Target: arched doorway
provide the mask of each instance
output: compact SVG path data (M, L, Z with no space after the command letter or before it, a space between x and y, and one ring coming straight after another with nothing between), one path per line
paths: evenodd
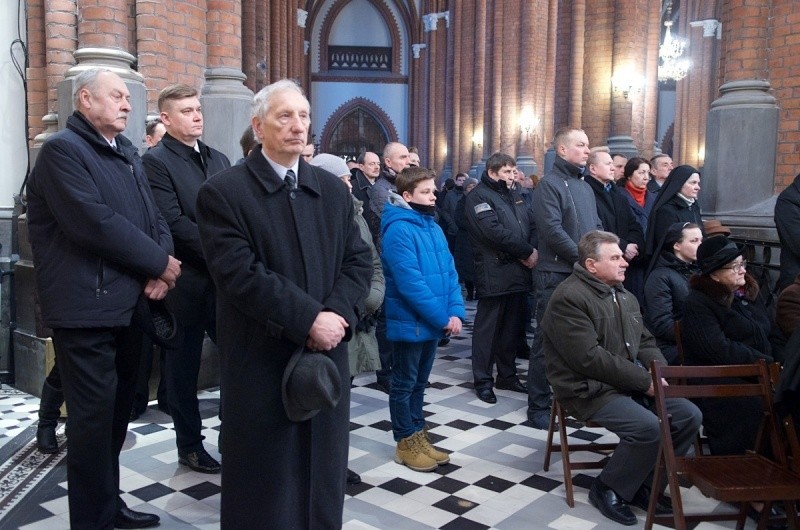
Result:
M361 152L372 151L381 156L384 146L391 141L396 141L397 135L392 122L377 105L363 98L355 98L344 105L334 113L325 125L320 143L320 151L355 160Z

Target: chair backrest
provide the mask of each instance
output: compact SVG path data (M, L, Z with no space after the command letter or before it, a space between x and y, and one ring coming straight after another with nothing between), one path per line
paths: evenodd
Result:
M762 360L756 363L744 365L700 366L670 366L654 361L651 366L657 411L661 424L664 454L668 468L680 469L680 459L676 459L671 441L665 399L670 398L710 398L759 397L762 405L763 419L756 438L755 451L760 453L765 449L764 443L768 441L772 450L772 459L784 465L787 461L773 408L773 396L767 363ZM663 377L669 382L669 386L663 386L659 383ZM733 424L731 428L738 428Z
M680 365L684 365L684 353L683 346L681 338L681 320L679 319L674 321L674 333L676 345L676 349L677 355L676 364Z

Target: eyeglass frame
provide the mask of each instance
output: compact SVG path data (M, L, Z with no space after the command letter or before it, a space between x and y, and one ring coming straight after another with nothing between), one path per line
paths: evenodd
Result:
M735 264L731 266L728 266L720 267L721 269L732 270L738 273L746 270L747 264L747 260L743 259L739 264Z

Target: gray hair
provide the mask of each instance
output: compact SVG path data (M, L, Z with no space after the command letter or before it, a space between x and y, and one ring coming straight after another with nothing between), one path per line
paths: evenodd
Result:
M262 88L254 97L252 105L252 116L260 118L266 115L270 108L271 100L276 93L284 91L294 91L305 97L302 89L296 81L289 79L282 79L278 81Z
M105 68L91 68L93 69L84 70L74 78L72 90L72 98L75 111L80 109L80 91L85 88L92 94L97 88L97 79L100 74L105 73L113 73L112 70Z
M620 241L619 237L612 233L598 230L592 230L584 235L580 240L578 244L578 263L585 267L586 260L590 258L594 260L598 260L601 245L606 244L612 244L619 245Z

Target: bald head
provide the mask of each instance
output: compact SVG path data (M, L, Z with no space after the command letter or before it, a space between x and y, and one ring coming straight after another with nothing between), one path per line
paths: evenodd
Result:
M390 142L385 147L383 152L384 164L396 173L400 173L404 169L409 166L409 152L406 146L398 142Z

